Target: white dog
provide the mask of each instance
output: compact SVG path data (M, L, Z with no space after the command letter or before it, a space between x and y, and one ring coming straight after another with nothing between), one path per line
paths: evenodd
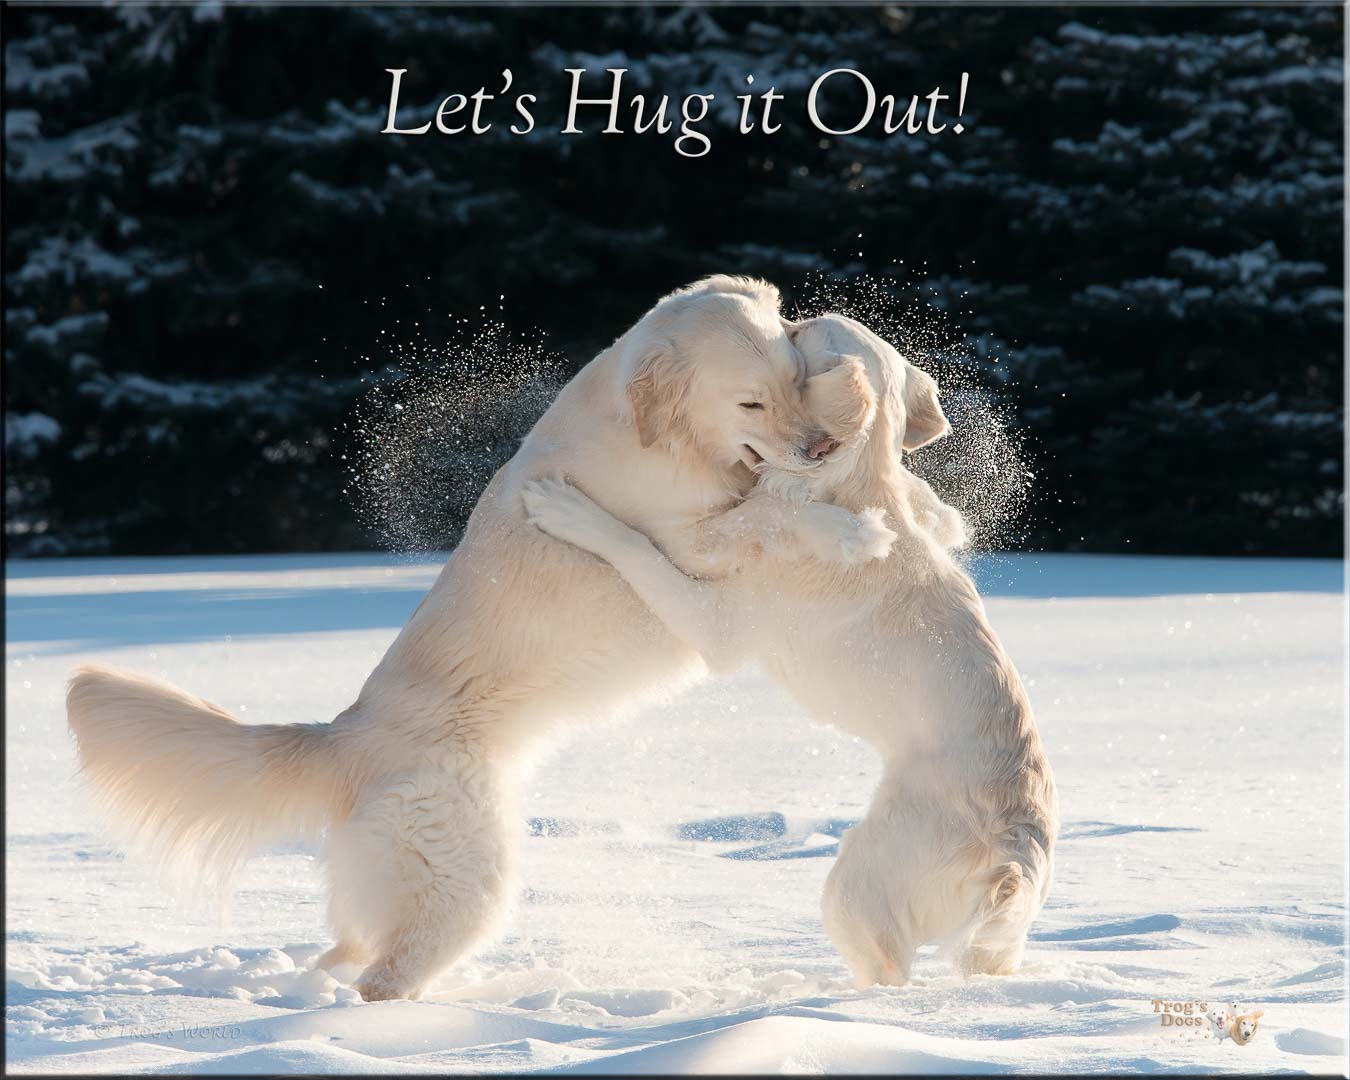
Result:
M525 522L520 489L531 478L565 472L654 538L718 557L737 533L774 534L781 548L846 562L884 554L891 535L876 523L823 503L794 509L765 500L745 510L735 508L753 482L752 468L767 464L788 475L820 467L827 442L799 399L805 363L785 332L774 287L746 279L712 277L663 299L570 382L486 490L439 578L349 707L330 724L242 725L222 709L155 680L106 668L82 669L68 688L68 716L88 783L135 840L169 862L185 861L223 876L265 840L328 830L329 913L338 941L320 964L366 963L357 987L367 1000L417 996L433 976L491 933L511 895L519 822L515 798L525 752L565 721L609 715L640 694L700 673L698 654L670 634L608 566L541 533Z
M607 559L679 637L722 669L755 657L817 717L869 740L885 758L884 777L865 818L845 835L822 902L825 926L861 984L907 982L916 948L935 939L953 948L964 972L1006 973L1020 961L1027 931L1049 888L1057 812L1054 786L1021 681L989 624L975 587L945 550L960 539L930 488L904 470L900 454L946 433L934 382L860 324L833 315L800 324L792 334L816 374L807 381L806 402L838 444L819 470L790 474L766 465L761 486L744 505L806 497L830 500L870 520L881 510L898 537L888 558L845 568L787 554L740 562L740 572L712 582L691 579L663 556L643 533L616 519L576 488L548 480L526 485L526 509L542 529ZM678 564L682 552L663 546Z
M1225 1039L1231 1038L1230 1028L1236 1013L1236 1007L1231 1008L1219 1006L1212 1009L1205 1015L1211 1027L1211 1033L1215 1039L1221 1042Z

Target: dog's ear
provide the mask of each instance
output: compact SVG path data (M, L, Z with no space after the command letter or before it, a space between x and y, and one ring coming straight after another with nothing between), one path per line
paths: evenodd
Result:
M689 388L690 374L688 365L681 362L667 344L657 344L649 348L640 358L627 385L627 394L641 447L645 449L675 428Z
M805 384L804 401L807 411L817 423L834 436L850 436L862 433L869 427L875 414L877 399L862 359L856 356L842 356L837 365L808 379Z
M915 450L947 435L950 430L950 425L940 405L937 384L931 377L911 364L907 364L904 399L906 422L902 445L905 450Z

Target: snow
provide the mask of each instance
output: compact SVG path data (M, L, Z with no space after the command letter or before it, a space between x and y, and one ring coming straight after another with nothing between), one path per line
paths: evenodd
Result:
M43 445L55 442L60 436L61 426L53 417L39 412L24 413L6 412L4 419L4 439L6 452L12 455L25 456L34 456Z
M134 120L123 117L116 117L57 137L38 138L36 124L25 123L10 145L6 165L6 178L23 184L42 182L70 183L86 179L92 173L106 180L119 179L123 174L122 159L131 155L141 145Z
M20 139L25 138L34 139L40 136L41 124L40 114L34 110L22 109L11 109L4 112L5 135L7 139Z
M74 664L96 658L161 675L254 721L324 720L345 706L435 575L437 562L359 555L29 561L6 566L7 1066L13 1072L773 1072L1346 1071L1344 599L1341 564L1324 561L1041 556L991 556L975 567L993 620L1025 675L1060 788L1064 820L1054 889L1019 973L964 981L926 954L910 987L856 989L819 925L818 898L840 831L862 813L878 768L866 746L811 722L753 670L652 703L626 722L573 733L544 757L528 789L523 889L504 939L438 979L424 1001L367 1004L312 964L326 946L321 869L312 852L292 847L263 852L243 871L227 916L212 898L174 896L112 846L73 778L61 684ZM1266 1011L1251 1045L1218 1044L1200 1028L1163 1028L1152 1000L1237 1002Z
M50 324L34 325L26 331L26 344L38 345L54 351L67 348L95 339L107 328L109 317L105 312L100 311L65 316Z
M48 236L36 245L19 271L12 275L11 282L19 295L61 284L72 286L78 283L103 288L120 286L135 290L147 287L150 281L182 272L188 265L186 258L157 259L152 251L146 248L134 248L118 253L110 252L88 237L72 242L61 236Z
M70 96L90 84L90 76L86 65L81 62L59 63L44 67L36 66L21 47L10 46L5 49L5 86L7 90L30 93L36 96L49 95L59 98Z

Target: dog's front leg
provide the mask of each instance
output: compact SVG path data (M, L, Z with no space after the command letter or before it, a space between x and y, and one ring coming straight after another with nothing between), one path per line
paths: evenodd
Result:
M780 557L808 557L836 565L851 566L874 558L885 558L897 536L885 523L883 511L874 508L855 513L830 503L792 500L764 492L754 492L744 502L722 513L701 520L687 531L688 542L669 555L685 572L716 578L733 572L748 561L768 555Z
M570 484L555 479L526 482L522 494L528 520L548 534L586 550L608 562L675 636L702 655L711 668L724 670L734 666L739 659L732 647L734 639L720 605L717 584L692 579L675 566L645 535L622 522Z

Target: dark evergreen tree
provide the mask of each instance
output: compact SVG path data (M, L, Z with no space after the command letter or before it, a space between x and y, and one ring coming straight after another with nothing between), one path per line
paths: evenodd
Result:
M933 303L963 332L983 380L1014 404L1039 457L1036 546L1077 549L1333 555L1341 550L1342 486L1342 23L1340 8L918 8L278 9L249 7L5 8L5 269L6 533L11 553L187 552L355 547L369 543L343 493L345 472L334 434L412 324L429 341L481 310L545 329L574 365L585 361L665 290L715 269L764 274L797 298L810 275L880 274L901 302ZM847 63L902 100L972 75L961 136L822 135L807 124L802 97L816 74ZM601 93L605 67L627 67L623 94L671 95L673 118L685 93L716 92L707 157L682 159L662 135L561 134L568 68L581 66ZM538 93L535 132L512 137L500 111L486 136L382 137L391 67L404 67L402 122L425 123L447 93L496 90L510 66L516 92ZM735 135L735 101L747 74L784 94L776 135ZM845 126L860 100L831 93L826 114Z

